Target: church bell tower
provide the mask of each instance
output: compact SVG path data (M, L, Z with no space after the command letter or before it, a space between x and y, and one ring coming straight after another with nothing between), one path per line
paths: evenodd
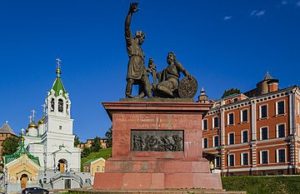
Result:
M50 132L68 134L73 134L73 119L71 119L71 102L69 96L69 95L64 87L63 83L61 79L61 61L60 59L56 59L57 63L56 72L56 78L51 89L48 93L48 95L45 101L45 109L46 117L48 121L48 125L46 131Z

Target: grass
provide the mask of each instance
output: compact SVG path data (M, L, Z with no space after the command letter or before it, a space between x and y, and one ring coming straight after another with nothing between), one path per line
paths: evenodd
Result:
M105 160L109 158L110 156L111 158L112 150L111 148L106 148L108 149L100 149L100 151L98 152L94 152L90 153L87 157L81 158L81 165L82 167L84 163L90 160L96 159L101 157L105 159Z
M231 177L222 177L223 188L227 190L228 191L247 191L247 194L299 194L300 192L300 176L262 176L233 176Z

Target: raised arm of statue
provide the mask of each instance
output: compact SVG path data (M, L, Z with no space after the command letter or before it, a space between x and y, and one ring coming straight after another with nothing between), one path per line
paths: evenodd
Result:
M132 15L133 13L137 12L138 8L137 9L138 3L131 3L130 6L128 13L125 20L125 34L126 44L129 45L131 44L132 35L131 32L130 27Z

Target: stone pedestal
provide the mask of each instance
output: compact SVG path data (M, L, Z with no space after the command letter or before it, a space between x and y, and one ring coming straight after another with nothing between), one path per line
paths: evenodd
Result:
M105 173L96 173L94 183L94 189L106 190L110 189L115 190L138 190L161 189L198 188L215 189L222 189L222 185L220 175L210 173L208 161L202 157L202 134L201 125L202 117L209 109L212 104L203 104L191 102L138 102L123 101L119 102L103 103L104 106L112 120L113 132L112 158L106 160Z

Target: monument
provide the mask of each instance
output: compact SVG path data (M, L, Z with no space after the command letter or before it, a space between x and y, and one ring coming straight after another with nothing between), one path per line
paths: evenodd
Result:
M131 16L138 10L138 3L131 3L125 22L125 36L128 55L129 57L126 89L125 94L126 98L122 99L118 102L104 102L103 105L112 121L112 132L113 136L112 157L106 161L105 173L96 173L93 187L97 190L146 190L196 188L215 189L222 189L222 185L220 175L211 173L209 167L209 162L202 157L202 117L211 107L211 103L202 103L194 102L193 98L197 91L198 86L197 81L184 67L181 63L177 61L175 54L172 52L167 53L167 67L160 72L156 72L156 65L151 57L147 67L145 67L144 60L145 57L141 48L145 35L139 30L133 38L130 29ZM140 88L137 95L132 95L132 85L136 85ZM152 76L153 83L151 85L148 75ZM180 74L184 74L184 78L180 79Z

